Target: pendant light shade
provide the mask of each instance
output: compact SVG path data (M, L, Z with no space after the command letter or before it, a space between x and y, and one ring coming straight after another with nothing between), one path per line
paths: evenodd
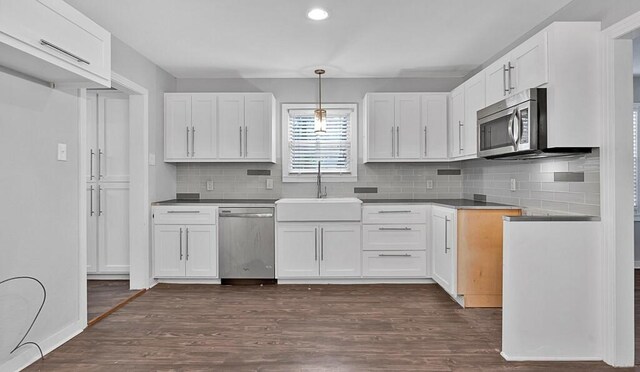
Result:
M319 91L318 100L318 108L314 112L314 133L326 133L326 110L322 109L322 98L321 81L321 77L326 71L322 69L318 69L314 71L318 76L318 87Z

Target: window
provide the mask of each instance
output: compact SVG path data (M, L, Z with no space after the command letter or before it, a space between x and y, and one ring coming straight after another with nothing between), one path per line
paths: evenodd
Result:
M327 104L322 106L327 112L326 133L314 133L314 114L315 104L283 104L282 110L283 132L282 150L283 166L283 182L315 182L319 161L321 165L321 172L325 181L330 182L355 182L357 178L357 104Z
M638 217L640 217L640 212L638 207L640 187L639 182L640 182L638 173L639 169L638 147L639 143L639 127L638 129L640 118L640 103L635 103L633 110L633 151L634 187L634 214Z

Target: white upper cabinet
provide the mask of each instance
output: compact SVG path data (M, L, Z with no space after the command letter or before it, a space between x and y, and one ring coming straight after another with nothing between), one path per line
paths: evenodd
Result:
M538 87L548 82L548 71L549 65L547 43L547 30L544 30L518 46L505 56L494 63L484 70L486 81L486 105L490 105L521 91L526 89Z
M464 146L465 112L465 93L464 86L460 86L452 91L450 97L450 119L449 123L450 147L450 158L456 158L464 156Z
M485 78L484 74L477 74L466 82L464 83L465 97L464 101L465 111L465 115L463 141L463 149L462 154L466 157L473 157L477 156L477 111L486 107L485 94Z
M0 0L0 65L19 71L51 83L80 83L85 86L111 86L111 34L62 0Z
M364 152L365 162L410 162L446 160L446 104L446 94L436 93L368 93L365 98L365 105Z
M165 161L170 162L275 162L275 99L271 93L165 93Z
M421 154L423 159L438 160L447 160L448 156L447 113L447 95L442 93L433 93L431 94L423 94L421 98L422 134L423 141Z

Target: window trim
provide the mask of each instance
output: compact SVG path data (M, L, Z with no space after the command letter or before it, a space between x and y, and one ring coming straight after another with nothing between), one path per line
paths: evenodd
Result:
M282 162L282 183L297 182L316 182L317 174L291 174L288 172L290 161L290 155L288 150L289 134L289 110L316 110L316 103L305 103L299 104L287 103L283 103L281 110L281 140ZM350 124L351 146L350 173L322 173L322 178L323 182L357 182L358 152L358 103L332 103L330 104L322 104L324 109L344 109L352 111Z
M638 159L634 159L633 163L636 164L636 161L638 161L636 170L638 174L634 175L634 178L636 182L634 186L635 200L638 205L634 207L634 221L640 222L640 102L633 102L633 113L637 113L635 133L634 141L637 148L633 151L638 154Z

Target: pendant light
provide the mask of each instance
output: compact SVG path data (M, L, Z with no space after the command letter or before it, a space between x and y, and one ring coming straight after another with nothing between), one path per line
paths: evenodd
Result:
M326 71L322 69L318 69L313 72L318 75L318 87L319 91L318 100L318 108L314 112L314 133L326 133L326 110L322 109L322 98L321 81L321 77Z

